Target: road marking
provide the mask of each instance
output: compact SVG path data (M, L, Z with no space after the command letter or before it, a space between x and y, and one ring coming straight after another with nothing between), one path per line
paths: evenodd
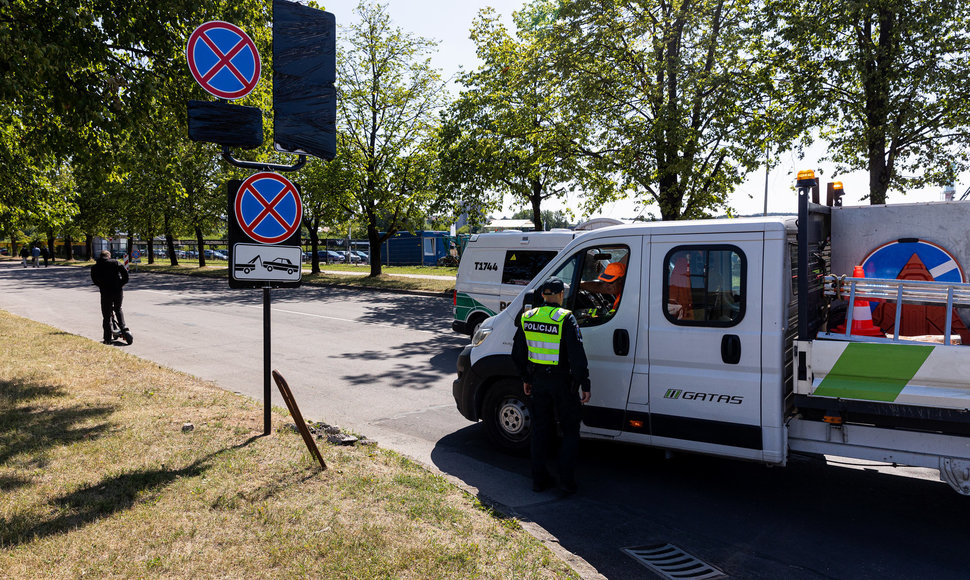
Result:
M304 312L294 311L271 307L272 312L277 312L311 317L353 323L364 324L409 331L410 332L423 332L431 334L441 334L442 331L415 329L411 329L405 328L399 325L395 325L383 323L369 322L353 319L347 319L335 317ZM263 305L242 305L248 308L257 308L262 309Z

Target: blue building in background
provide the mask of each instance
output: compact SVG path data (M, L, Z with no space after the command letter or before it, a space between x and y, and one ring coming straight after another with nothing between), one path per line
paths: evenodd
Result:
M380 258L382 264L389 265L421 265L432 266L437 265L438 260L448 254L451 238L448 232L442 231L420 231L415 233L401 232L390 238L382 244Z

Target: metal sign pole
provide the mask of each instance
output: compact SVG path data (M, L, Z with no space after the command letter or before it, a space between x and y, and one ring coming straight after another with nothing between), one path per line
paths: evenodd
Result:
M263 319L264 361L264 435L269 435L271 432L271 330L270 307L270 284L266 283L263 288Z

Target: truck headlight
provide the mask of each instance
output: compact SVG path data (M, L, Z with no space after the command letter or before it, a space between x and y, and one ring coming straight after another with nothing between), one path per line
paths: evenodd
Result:
M471 345L475 347L479 346L487 337L492 331L492 327L485 327L483 324L473 336L471 340Z

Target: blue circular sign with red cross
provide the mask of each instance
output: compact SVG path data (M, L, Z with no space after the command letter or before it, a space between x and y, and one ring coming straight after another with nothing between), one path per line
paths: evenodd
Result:
M254 42L244 31L232 24L220 21L211 21L203 24L194 30L190 36L186 48L186 55L191 73L197 82L208 92L216 97L229 100L240 98L250 93L258 82L261 69L260 58Z
M267 244L275 244L286 240L299 230L302 217L302 202L295 186L283 176L275 173L261 172L253 175L243 181L236 194L234 205L236 221L245 234L255 241Z

